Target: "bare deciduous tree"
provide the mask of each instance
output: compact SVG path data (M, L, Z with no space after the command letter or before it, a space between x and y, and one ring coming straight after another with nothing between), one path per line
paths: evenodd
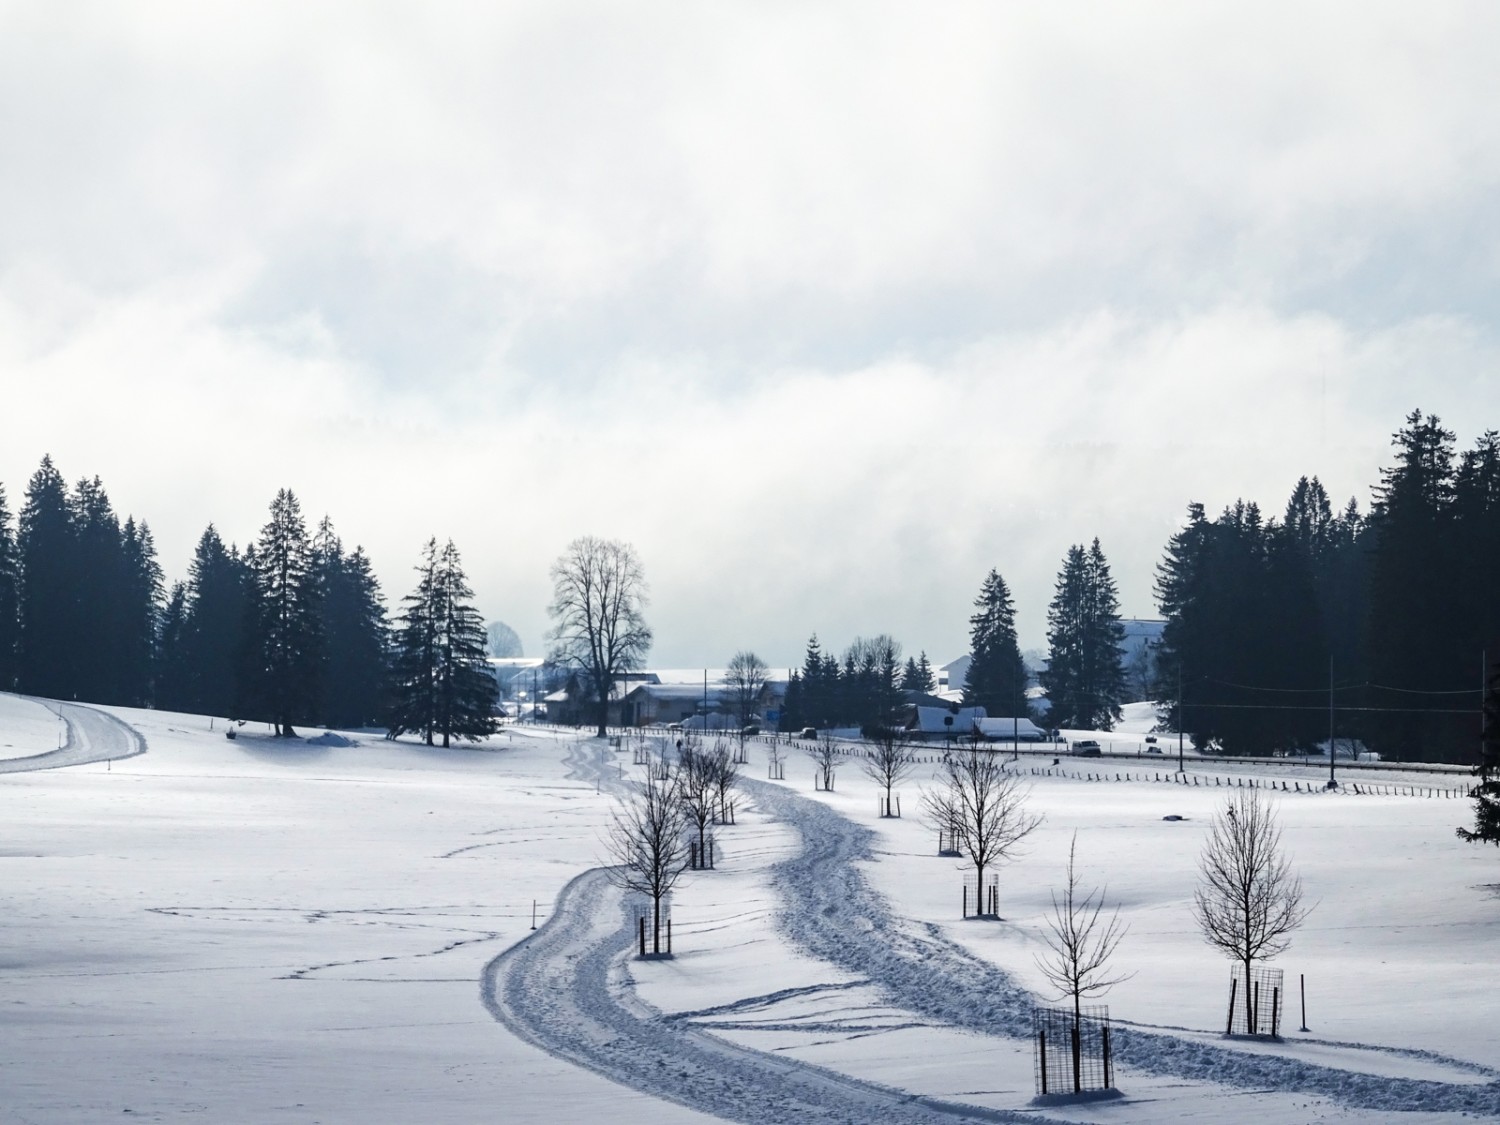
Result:
M650 897L653 913L652 953L662 952L662 903L689 864L689 853L686 838L688 823L684 808L679 770L671 769L642 781L614 817L608 832L607 847L615 865L609 869L615 886Z
M1053 912L1048 921L1049 932L1044 938L1049 950L1049 956L1035 958L1037 966L1063 999L1071 999L1074 1013L1074 1034L1072 1044L1075 1092L1082 1089L1081 1012L1083 998L1101 995L1134 974L1112 975L1108 963L1128 929L1119 923L1118 908L1108 916L1104 915L1104 890L1098 887L1080 895L1075 863L1076 832L1070 845L1066 885L1061 900L1055 892L1052 896Z
M742 649L733 656L723 676L725 702L730 706L741 729L753 723L758 716L760 703L768 684L769 666L753 652Z
M717 808L717 818L722 823L728 823L728 810L729 796L739 779L739 768L728 745L722 739L717 741L711 753L712 767L711 773L714 796Z
M1302 906L1302 885L1280 852L1280 832L1271 805L1254 789L1236 791L1213 821L1199 862L1200 882L1194 894L1196 919L1206 941L1240 963L1244 967L1247 1026L1255 1027L1249 980L1254 961L1271 959L1288 948L1291 933L1305 918L1309 909Z
M695 738L689 737L683 740L679 753L677 772L680 799L687 824L695 831L700 855L704 854L708 825L713 822L718 805L716 781L717 767L713 752L704 749Z
M839 755L839 749L829 734L825 733L817 738L806 751L814 763L817 777L823 789L831 791L834 786L834 778Z
M940 788L923 793L923 806L940 832L951 833L955 848L974 865L982 896L985 870L1013 857L1021 841L1039 826L1042 816L1026 811L1027 790L1016 775L1010 774L993 751L975 747L947 752L937 773Z
M654 638L641 613L647 602L647 587L639 559L630 544L587 536L574 540L552 565L553 599L547 610L555 623L549 635L553 660L577 670L598 708L597 736L605 737L608 698L621 673L640 668Z
M875 729L870 736L871 748L861 763L862 772L884 790L886 816L894 815L892 810L893 788L909 776L915 764L915 755L912 745L910 732L904 728L887 725Z

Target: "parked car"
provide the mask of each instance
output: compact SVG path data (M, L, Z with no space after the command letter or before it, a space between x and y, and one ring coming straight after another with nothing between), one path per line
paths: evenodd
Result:
M816 740L818 736L817 728L813 727L805 727L798 731L796 738L803 739Z
M1077 756L1101 756L1102 750L1099 743L1094 740L1077 740L1072 743L1072 753Z
M1163 752L1159 746L1154 745L1146 746L1145 753L1149 754L1161 755Z

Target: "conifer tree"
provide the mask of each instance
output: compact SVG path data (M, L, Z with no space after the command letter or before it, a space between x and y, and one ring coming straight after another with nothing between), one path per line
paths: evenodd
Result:
M249 694L240 683L247 664L245 630L249 612L251 575L237 549L224 543L214 525L208 525L196 545L185 592L186 603L181 642L182 655L181 710L224 717L244 717L239 705Z
M157 560L154 541L149 527L142 521L138 526L133 518L128 518L121 534L121 594L116 609L115 627L119 629L117 685L121 702L127 706L142 707L152 701L158 652L157 646L163 608L163 573Z
M1117 590L1097 537L1087 551L1080 545L1069 548L1048 613L1049 666L1040 679L1048 692L1051 721L1057 727L1109 731L1120 718L1126 682L1121 648L1124 632L1120 620Z
M77 682L74 673L79 642L79 627L73 571L73 530L66 487L50 456L44 456L28 487L19 522L18 553L20 566L19 609L19 685L21 692L52 698L73 699Z
M1028 710L1025 700L1026 668L1018 646L1014 607L1008 587L996 569L991 569L974 604L978 610L971 618L971 644L970 661L963 689L965 706L982 706L991 717L1027 717Z
M192 684L185 645L188 621L187 587L184 582L175 582L168 595L161 615L157 641L157 657L154 686L154 704L160 711L185 711L191 707L189 692Z
M19 628L19 568L18 551L12 517L7 505L4 487L0 484L0 691L15 691L18 668Z
M289 490L280 490L271 506L271 517L261 532L252 563L254 597L250 651L254 681L249 685L253 709L273 724L279 737L295 737L294 724L314 721L318 711L322 649L319 614L320 597L311 546L296 496Z
M1475 823L1473 829L1457 828L1457 835L1468 842L1487 842L1500 845L1500 664L1497 664L1488 681L1483 707L1484 728L1481 760L1475 771L1481 780L1471 791L1475 804Z
M321 629L324 638L323 691L323 723L329 726L355 728L378 724L388 715L386 694L388 634L381 591L368 559L360 547L346 554L329 518L324 518L313 541L314 567L322 594L320 605Z
M120 681L124 658L122 616L124 612L123 567L120 524L100 477L80 479L69 499L72 529L69 575L76 632L73 636L71 693L78 698L107 703L123 702Z
M396 638L394 704L388 724L389 738L410 731L422 733L429 746L440 734L445 748L454 737L477 741L498 729L495 714L499 689L485 658L486 634L482 617L472 605L473 592L464 576L458 551L451 540L440 550L434 537L425 546L416 591L404 598Z

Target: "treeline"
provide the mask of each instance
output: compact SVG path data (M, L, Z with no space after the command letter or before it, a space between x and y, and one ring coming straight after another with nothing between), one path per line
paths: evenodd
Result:
M1200 503L1189 505L1187 525L1171 539L1157 574L1157 599L1166 623L1157 662L1164 717L1174 730L1179 720L1198 746L1214 745L1228 753L1260 754L1306 748L1329 738L1360 741L1385 755L1410 760L1475 761L1479 752L1485 663L1500 658L1500 593L1494 573L1500 554L1500 435L1490 430L1463 452L1438 418L1415 410L1394 437L1394 464L1383 470L1367 515L1351 500L1337 512L1317 478L1299 480L1280 518L1265 516L1255 503L1237 501L1211 520Z
M925 652L902 663L902 645L884 633L872 638L856 638L840 657L824 651L815 633L808 641L802 667L791 673L782 714L781 729L791 731L806 728L857 727L871 731L889 722L912 693L928 693L936 688L935 676Z
M452 544L441 550L430 540L418 569L422 579L393 624L378 581L363 548L346 549L326 516L310 535L295 494L280 490L258 537L241 550L210 525L198 540L186 579L167 589L148 526L128 516L122 525L98 477L70 488L46 456L28 485L18 518L13 518L0 486L0 688L51 698L164 709L266 722L289 737L298 725L419 731L428 738L479 737L494 730L495 684L485 665L485 632Z

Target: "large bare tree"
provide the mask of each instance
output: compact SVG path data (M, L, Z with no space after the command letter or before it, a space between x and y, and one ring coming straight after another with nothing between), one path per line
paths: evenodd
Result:
M923 806L940 832L951 833L956 849L974 865L982 902L985 871L1013 857L1021 842L1040 825L1042 817L1026 810L1027 789L1016 775L1009 773L997 754L991 750L975 747L947 752L936 774L939 788L923 793Z
M1280 850L1280 833L1271 804L1256 789L1236 790L1210 825L1208 838L1199 860L1200 881L1194 895L1196 919L1206 941L1240 963L1245 971L1245 1004L1248 1028L1256 1026L1249 982L1254 961L1271 959L1289 947L1291 934L1305 918L1309 909L1302 906L1302 885Z
M554 623L550 634L552 659L576 670L598 708L597 734L605 736L609 695L622 673L642 667L654 637L641 612L647 603L647 586L638 556L629 544L587 536L575 539L552 565L553 599L547 610Z
M751 724L759 713L758 708L767 686L770 668L754 652L743 650L736 653L731 659L723 677L725 700L733 710L741 729Z
M689 823L682 798L682 782L678 768L655 771L637 785L613 819L607 835L607 847L615 865L609 869L612 881L622 888L651 898L653 917L651 952L659 954L662 950L662 904L690 862L687 834Z

